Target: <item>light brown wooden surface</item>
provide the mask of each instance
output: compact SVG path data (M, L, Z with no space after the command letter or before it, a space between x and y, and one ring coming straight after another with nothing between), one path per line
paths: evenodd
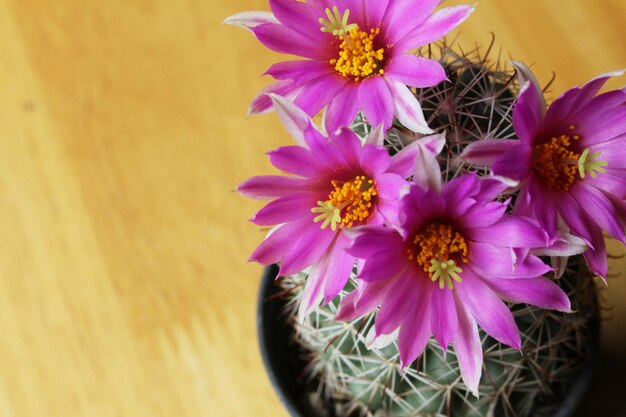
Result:
M246 31L220 25L225 16L247 9L268 10L263 0L192 0L180 1L124 0L98 1L0 0L0 291L0 416L21 417L55 416L286 416L272 390L261 364L256 342L255 303L261 268L245 260L264 235L246 221L259 206L231 191L239 182L252 175L271 172L264 152L290 141L272 114L244 120L248 101L271 80L258 77L278 56L264 49ZM534 65L543 83L554 70L559 75L551 90L557 92L605 71L626 67L626 3L621 0L483 0L462 30L461 44L486 43L492 30L505 53ZM611 280L606 297L615 308L604 328L603 347L612 364L603 371L615 377L618 385L599 388L600 401L609 402L602 393L619 393L619 370L626 368L626 284L623 277ZM614 270L624 271L625 261L613 261Z

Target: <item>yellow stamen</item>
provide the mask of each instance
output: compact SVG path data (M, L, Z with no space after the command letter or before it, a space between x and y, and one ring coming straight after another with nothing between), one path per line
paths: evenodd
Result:
M533 166L535 170L544 181L548 189L559 188L565 191L569 191L574 183L579 177L584 179L587 173L595 178L598 172L602 173L606 172L604 168L609 164L605 161L601 161L597 159L600 155L600 152L596 152L589 155L590 151L588 148L581 153L577 153L575 142L580 140L580 136L569 133L557 137L553 137L548 141L538 144L534 146L533 161ZM577 127L574 125L570 125L568 130L573 131Z
M343 16L341 16L337 7L338 6L334 6L332 11L328 8L325 10L328 20L323 19L325 18L320 18L319 21L323 26L321 27L321 31L331 33L335 36L343 36L348 32L353 29L358 28L358 24L348 24L348 20L350 12L349 9L345 9Z
M356 26L343 35L343 40L339 47L338 58L329 60L329 63L334 66L335 70L344 77L359 81L373 75L384 74L383 64L385 48L380 48L376 49L374 44L376 36L380 33L380 28L372 29L368 32L362 31Z
M311 208L311 212L320 214L313 219L315 223L323 221L321 228L324 229L330 224L332 231L336 231L337 227L337 223L341 222L340 209L334 206L330 202L317 201L318 207Z
M336 230L337 225L341 228L350 228L356 225L362 224L370 217L377 193L376 185L374 181L363 175L358 175L353 180L342 182L333 180L331 182L333 189L329 194L328 200L323 202L318 202L318 206L310 211L322 213L313 220L316 222L323 220L322 229L330 224L333 231Z
M453 280L461 284L462 280L459 274L463 270L457 265L457 261L464 263L468 263L468 247L466 242L462 235L455 230L451 225L436 223L429 223L421 232L416 234L412 242L414 246L406 250L409 260L414 261L422 268L424 272L428 273L432 281L439 281L439 287L442 289L447 285L449 289L453 289L454 285Z

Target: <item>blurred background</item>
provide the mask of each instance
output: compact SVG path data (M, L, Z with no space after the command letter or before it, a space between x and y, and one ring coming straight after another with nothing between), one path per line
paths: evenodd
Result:
M291 142L273 114L245 119L248 101L271 80L260 76L280 56L266 50L245 30L220 25L225 17L243 10L269 10L265 0L109 0L0 0L0 293L0 416L23 417L52 416L286 416L268 382L257 347L255 320L256 297L262 268L245 260L264 235L246 220L261 206L231 191L248 176L272 172L264 152ZM544 85L556 71L552 97L603 72L626 67L626 3L622 0L539 0L509 1L483 0L461 29L460 46L487 45L492 31L503 54L531 64ZM626 371L626 260L612 260L611 270L618 275L603 294L607 308L602 341L602 363L580 416L626 416L623 376ZM622 254L621 246L611 244L611 253ZM613 89L624 84L624 78L610 83Z

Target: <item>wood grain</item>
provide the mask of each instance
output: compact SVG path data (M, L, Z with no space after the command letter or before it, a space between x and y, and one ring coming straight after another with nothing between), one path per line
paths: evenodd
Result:
M270 80L258 76L279 57L263 48L245 31L220 25L225 16L244 10L268 10L265 0L95 1L0 0L0 215L3 221L0 233L0 416L285 416L263 370L256 344L255 303L261 267L246 263L247 256L264 236L245 220L260 206L231 191L238 183L250 176L271 171L264 152L290 141L273 115L244 119L248 101ZM619 0L529 0L522 2L484 0L462 30L461 44L486 43L492 30L503 53L533 64L543 83L556 71L555 93L603 72L626 66L625 34L626 3ZM612 280L606 295L616 317L605 325L604 347L624 364L626 346L626 285L622 278ZM625 270L624 260L612 263L616 272Z

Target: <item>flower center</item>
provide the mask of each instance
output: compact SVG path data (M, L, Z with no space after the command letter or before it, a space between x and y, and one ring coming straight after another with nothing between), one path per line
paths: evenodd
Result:
M338 226L341 228L345 227L350 228L356 225L364 224L371 215L375 197L377 196L377 191L375 182L362 175L358 175L352 180L344 182L336 181L331 181L333 188L326 201L318 201L318 206L311 209L312 213L320 213L314 219L315 222L323 222L320 228L325 229L329 224L334 232Z
M331 33L342 40L338 49L338 57L329 60L329 62L341 76L359 81L373 75L385 73L382 67L384 56L384 48L375 49L375 39L380 33L380 28L372 29L368 31L362 31L356 23L348 24L348 20L350 11L346 9L342 17L336 5L332 11L327 7L326 12L328 20L322 18L319 22L323 25L321 31Z
M609 163L597 159L601 154L600 152L590 153L590 149L585 149L581 154L572 149L572 144L580 139L580 135L574 135L563 134L558 137L553 137L548 141L535 145L533 155L533 168L539 175L549 189L558 188L565 191L569 191L571 187L578 177L584 179L587 173L595 179L597 172L606 173L605 168ZM572 124L569 129L572 131L576 128Z
M384 58L384 48L375 49L374 42L376 36L381 33L379 28L372 29L368 32L359 30L358 26L351 30L344 36L339 48L338 58L329 60L329 62L339 74L346 78L350 78L359 81L373 75L385 73L382 65Z
M454 289L454 281L461 284L462 278L458 275L463 271L456 263L468 263L468 246L463 236L450 225L438 223L430 223L413 237L413 246L406 250L409 260L414 261L422 268L424 272L428 273L432 281L439 281L439 287L442 289L447 285L449 289Z

